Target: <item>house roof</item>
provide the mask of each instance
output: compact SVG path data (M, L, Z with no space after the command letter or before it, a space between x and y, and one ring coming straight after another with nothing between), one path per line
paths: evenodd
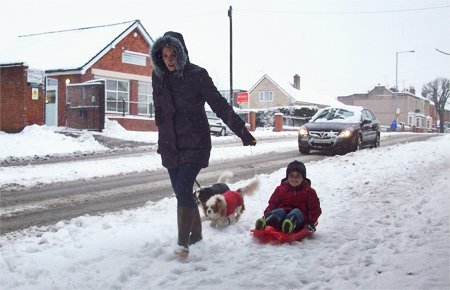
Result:
M31 68L45 70L46 72L65 71L78 71L82 73L112 48L132 31L137 28L149 45L153 45L153 40L142 25L139 20L125 22L106 25L65 30L33 34L19 36L9 43L4 44L0 49L0 63L4 64L13 63L19 63L23 62Z
M303 84L300 85L300 90L293 87L291 83L287 81L281 81L280 82L281 78L275 79L270 77L265 73L261 78L248 92L252 92L265 78L271 82L287 96L291 99L293 103L307 105L330 106L339 104L342 105L342 103L337 100L336 97L325 96L321 96L317 93Z
M384 86L375 86L368 94L374 93L375 94L381 94L385 92L391 95L395 94L395 92L389 89ZM415 95L408 92L397 92L398 96L402 96L401 95L405 96L409 96L426 101L430 101L428 99L420 95Z

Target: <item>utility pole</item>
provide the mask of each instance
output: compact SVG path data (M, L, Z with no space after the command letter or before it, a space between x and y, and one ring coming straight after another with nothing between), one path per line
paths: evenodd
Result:
M230 105L233 106L233 50L232 39L233 41L232 34L232 6L230 6L228 12L229 21L230 27Z
M395 84L396 92L394 92L395 94L395 120L397 125L398 123L398 118L400 114L400 109L398 106L398 95L399 91L398 86L398 55L404 53L414 53L415 51L416 50L411 50L409 51L400 51L396 52L396 73Z

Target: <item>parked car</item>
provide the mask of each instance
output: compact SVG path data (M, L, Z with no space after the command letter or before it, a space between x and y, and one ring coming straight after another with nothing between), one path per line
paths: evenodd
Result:
M215 113L211 111L206 111L206 114L208 119L210 130L211 133L217 136L225 136L229 134L230 133L230 129L229 128L221 119L217 117Z
M345 153L368 147L380 147L380 123L372 112L360 106L343 106L341 107L330 107L321 109L313 116L309 122L305 124L299 129L298 138L298 145L300 153L307 154L312 150L327 151L332 154L337 153Z

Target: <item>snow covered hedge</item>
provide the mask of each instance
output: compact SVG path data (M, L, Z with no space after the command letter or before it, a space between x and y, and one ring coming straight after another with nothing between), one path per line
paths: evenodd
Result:
M274 127L274 115L277 113L283 113L286 118L284 119L296 119L301 122L306 122L306 119L310 118L318 111L318 107L314 106L286 106L282 107L278 107L261 109L256 109L250 110L256 113L256 127ZM241 116L244 120L247 113L248 115L249 110L242 109L236 109L236 113Z

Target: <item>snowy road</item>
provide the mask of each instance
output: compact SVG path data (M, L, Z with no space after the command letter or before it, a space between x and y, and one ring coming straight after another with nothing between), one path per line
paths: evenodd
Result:
M136 172L118 175L60 182L53 184L35 186L31 189L20 191L2 191L1 208L1 217L2 223L1 234L25 228L34 225L45 225L87 214L95 215L100 213L132 208L144 205L147 201L157 201L165 197L170 196L172 192L165 169L160 168L150 171ZM251 164L248 157L213 161L209 167L201 171L198 180L202 186L214 183L222 171L227 170L233 171L235 176L234 180L248 179L258 174L269 174L281 168L294 159L298 159L306 162L322 159L326 157L320 154L300 155L296 149L291 149L283 152L260 154L251 158ZM419 141L427 139L433 135L425 134L405 134L390 136L383 139L383 146L387 146L410 141ZM289 148L295 148L296 138L285 138L278 141L280 148L289 143ZM132 160L124 161L123 157L117 162L132 162L136 159L143 159L143 155L149 156L150 152L135 156L127 156ZM235 147L217 145L218 148L229 147L225 150L243 150L239 143L234 143ZM92 156L87 160L75 162L104 162L105 160L92 161ZM108 155L105 166L110 166L113 162ZM72 169L77 170L75 165L71 165ZM274 143L273 139L265 142Z

